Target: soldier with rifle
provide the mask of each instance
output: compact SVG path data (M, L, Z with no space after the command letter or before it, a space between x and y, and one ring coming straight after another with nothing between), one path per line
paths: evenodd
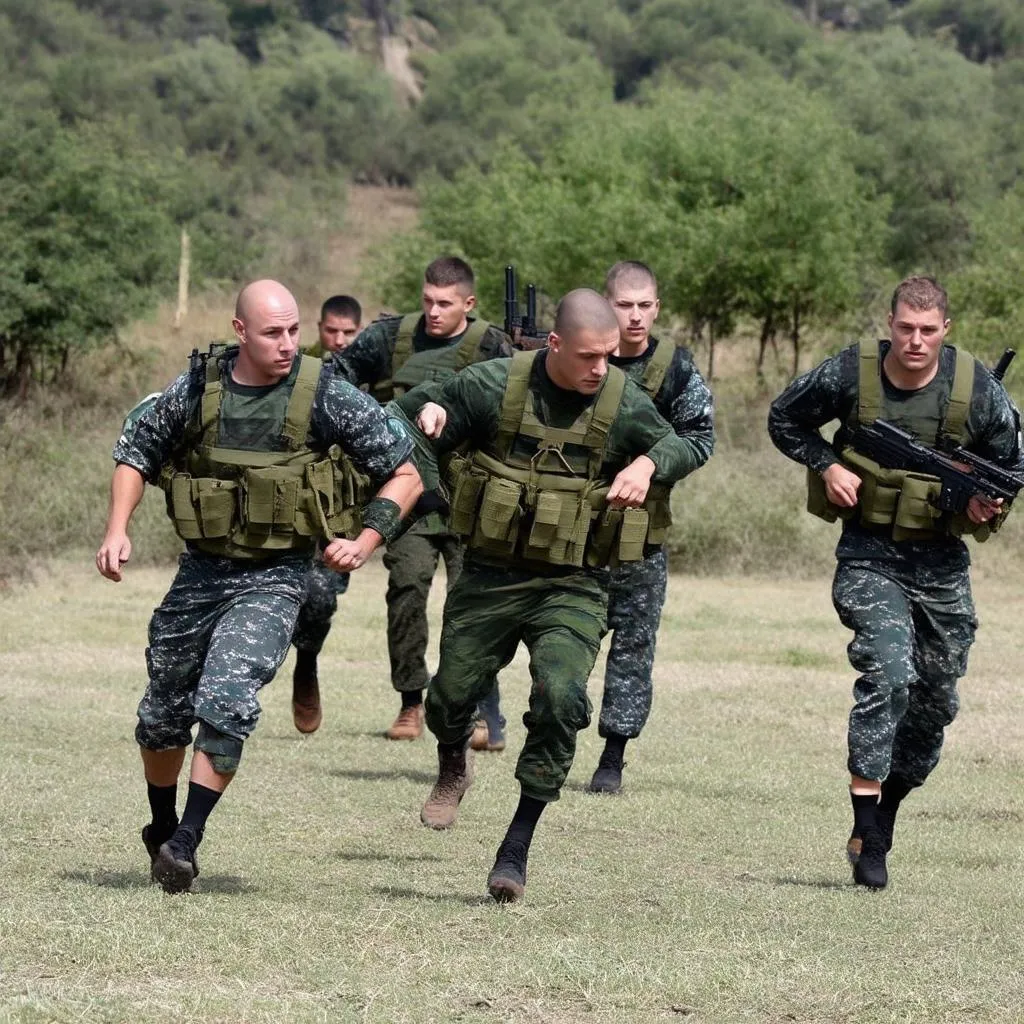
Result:
M772 440L784 454L808 467L808 510L828 520L843 519L832 598L840 619L854 634L847 651L857 677L848 730L848 764L854 825L846 848L858 886L885 888L897 814L903 800L926 780L938 763L945 730L959 710L957 682L964 675L977 624L971 593L966 535L983 542L997 532L1023 479L1019 416L997 375L965 352L943 343L950 325L946 292L930 277L908 277L892 296L888 340L850 346L791 383L771 406L768 425ZM823 439L819 429L835 419L840 425L831 444Z

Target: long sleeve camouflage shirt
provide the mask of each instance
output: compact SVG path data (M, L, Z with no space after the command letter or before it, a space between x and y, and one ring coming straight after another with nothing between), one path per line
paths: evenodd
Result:
M771 405L767 426L773 443L784 454L819 474L839 460L837 454L848 442L855 421L858 399L859 347L854 344L793 381ZM1022 460L1018 412L1002 386L982 364L976 362L972 396L966 424L966 448L1010 470L1021 470ZM836 553L839 559L911 560L919 564L964 565L970 562L966 547L959 539L949 537L931 541L892 541L887 532L869 530L855 518L845 520ZM956 349L945 345L940 356L939 368L934 380L918 391L904 391L893 386L882 372L883 403L887 418L900 425L900 406L918 400L927 389L937 390L939 407L944 408L950 394L956 362ZM839 427L831 444L821 435L820 428L838 419ZM879 359L884 359L889 342L882 341Z

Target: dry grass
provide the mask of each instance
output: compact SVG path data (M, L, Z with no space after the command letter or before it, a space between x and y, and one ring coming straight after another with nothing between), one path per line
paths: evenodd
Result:
M876 896L850 886L842 851L849 819L844 783L844 726L851 676L842 651L847 638L828 605L827 580L779 582L674 578L660 640L655 715L630 755L625 794L597 799L581 792L599 752L595 729L586 731L564 797L540 823L525 904L503 910L483 898L485 872L517 796L512 776L528 682L522 657L502 678L512 734L508 753L482 757L458 827L448 835L423 830L416 817L435 763L430 743L388 744L379 735L396 710L384 653L383 571L373 562L353 582L322 660L327 719L319 734L304 740L291 728L287 670L265 694L264 717L248 748L239 777L210 822L198 895L171 899L149 885L137 830L145 819L145 797L130 729L144 674L145 624L170 579L168 570L135 568L120 587L99 579L85 557L42 567L37 583L3 599L0 615L0 701L8 726L1 761L0 1021L415 1022L659 1022L1017 1022L1024 991L1019 970L1024 823L1019 787L1024 751L1016 678L1024 649L1017 622L1021 587L984 579L977 589L983 628L963 690L964 706L936 776L903 812L889 890Z

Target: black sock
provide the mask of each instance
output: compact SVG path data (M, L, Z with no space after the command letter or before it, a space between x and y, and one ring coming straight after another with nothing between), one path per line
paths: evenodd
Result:
M604 753L616 757L620 761L623 759L625 748L629 738L618 734L610 733L605 738L605 749Z
M417 690L401 691L401 707L404 709L408 707L417 706L423 704L423 690Z
M184 810L176 832L174 845L180 848L182 852L192 853L201 841L207 819L221 797L221 793L195 782L190 782L188 795Z
M878 799L875 794L855 794L851 791L851 799L854 816L854 832L859 836L863 837L866 831L877 827L877 813Z
M547 805L545 801L530 797L523 794L505 836L505 842L516 841L523 843L529 849L536 826L542 813Z
M310 678L315 678L317 674L317 665L318 653L297 648L294 672L295 676Z
M178 823L178 817L176 809L177 783L167 786L160 786L147 782L147 793L152 815L152 824L158 831L167 832L173 832Z

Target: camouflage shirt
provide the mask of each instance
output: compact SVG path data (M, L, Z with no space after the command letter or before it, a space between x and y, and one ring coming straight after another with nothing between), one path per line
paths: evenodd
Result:
M772 404L767 425L773 442L787 456L819 474L838 461L837 452L848 443L858 404L859 348L854 344L793 381ZM1022 461L1018 413L1004 388L982 364L976 362L972 397L966 424L966 448L1010 470L1022 469ZM964 565L970 561L964 542L952 536L929 541L893 541L885 531L871 531L854 519L845 520L836 553L840 559L911 560L919 564ZM944 409L950 395L956 362L956 349L944 345L936 378L923 388L908 392L894 387L882 373L884 404L893 422L900 426L898 411L900 404L914 402L927 388L938 391L938 407ZM819 428L838 419L839 428L831 445L822 436ZM882 341L879 359L884 359L890 343ZM936 433L940 424L936 417Z
M444 382L428 382L418 386L396 401L411 419L428 400L443 405L448 414L446 425L437 445L439 452L450 451L467 441L471 447L495 455L500 415L511 359L497 359L471 366ZM703 463L707 456L699 446L677 437L641 388L627 379L618 413L608 432L602 476L609 480L636 456L647 454L657 466L654 478L659 483L672 484ZM534 361L529 386L538 418L544 423L560 429L571 426L596 397L558 387L551 380L545 369L546 352L542 351Z
M325 369L321 374L312 410L307 446L314 451L325 451L337 443L360 471L367 473L377 487L410 457L413 447L407 431L393 428L377 402ZM203 388L203 377L187 371L177 378L139 419L133 430L123 433L112 451L115 462L131 466L139 471L148 482L155 483L162 467L184 452L188 424L196 412ZM224 388L242 387L231 380L229 365L224 373Z
M677 347L658 391L653 400L658 411L671 426L678 437L688 443L693 451L697 468L710 458L714 448L713 396L695 365L690 351L684 347ZM612 356L610 362L639 383L660 342L652 337L647 349L637 357Z
M331 361L334 371L358 387L366 386L373 387L379 382L391 379L396 369L391 365L402 316L387 316L375 321L362 330L350 346L335 355ZM491 325L484 334L479 347L481 360L511 355L510 340L499 328ZM441 349L457 345L466 332L447 338L435 338L425 333L422 315L413 336L413 352L418 353L432 348Z

